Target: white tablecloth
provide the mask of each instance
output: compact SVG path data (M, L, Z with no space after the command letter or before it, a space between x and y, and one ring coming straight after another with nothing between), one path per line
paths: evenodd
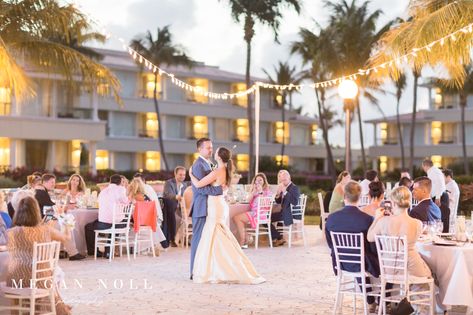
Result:
M443 308L449 305L463 305L468 306L468 310L467 314L473 314L473 245L469 244L462 246L440 246L429 243L426 244L418 243L417 247L421 255L428 265L438 280L439 284L439 295L437 301L443 304Z
M75 217L76 225L74 231L74 238L77 250L82 254L85 255L87 254L87 249L85 237L85 225L98 219L98 209L74 209L67 212L70 213Z

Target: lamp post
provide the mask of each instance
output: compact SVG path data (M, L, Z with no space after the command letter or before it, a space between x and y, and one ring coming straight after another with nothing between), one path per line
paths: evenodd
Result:
M353 101L358 93L358 87L356 83L352 80L343 80L339 85L338 90L339 96L343 99L345 115L346 115L345 137L346 144L345 145L345 168L349 173L351 170L351 121L351 112L353 112L354 103Z

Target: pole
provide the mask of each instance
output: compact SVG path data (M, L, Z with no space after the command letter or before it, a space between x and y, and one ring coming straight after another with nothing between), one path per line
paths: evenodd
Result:
M350 122L350 110L347 105L346 108L346 120L345 125L346 123L345 130L345 143L346 141L345 148L345 170L349 172L351 171L351 150L350 131L351 127Z
M259 171L259 149L260 139L259 135L260 115L260 88L258 84L256 84L255 93L255 173L256 175Z

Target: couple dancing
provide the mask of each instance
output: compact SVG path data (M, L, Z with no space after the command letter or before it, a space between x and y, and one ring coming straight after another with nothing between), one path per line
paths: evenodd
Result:
M227 148L221 147L216 150L215 155L216 167L213 171L209 159L211 158L213 149L211 139L203 138L197 141L197 148L199 156L192 166L189 173L192 181L193 199L191 209L193 232L191 247L191 260L190 265L191 279L196 283L225 283L258 284L266 281L256 271L254 267L243 251L227 225L229 214L229 208L224 198L224 191L230 184L232 176L233 163L231 159L231 152Z

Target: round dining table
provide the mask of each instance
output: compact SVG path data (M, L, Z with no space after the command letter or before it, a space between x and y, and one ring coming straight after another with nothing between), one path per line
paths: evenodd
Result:
M77 209L72 209L67 212L73 215L76 223L73 231L74 235L74 239L78 252L83 255L87 255L87 249L85 235L85 225L98 219L98 209L94 208L88 209L79 208Z
M447 246L435 245L430 242L426 243L417 242L417 248L422 257L427 263L438 282L439 292L436 300L440 307L446 310L448 306L457 305L468 306L467 314L473 314L473 268L473 244L464 243L460 243L456 246Z

